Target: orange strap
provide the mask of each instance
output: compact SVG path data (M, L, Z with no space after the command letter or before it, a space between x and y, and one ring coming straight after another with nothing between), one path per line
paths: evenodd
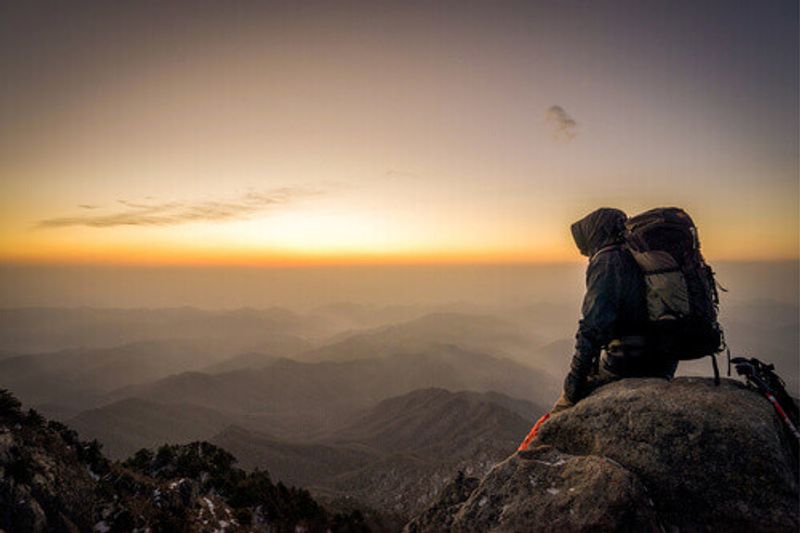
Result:
M527 449L530 444L534 439L539 429L550 417L551 413L548 412L544 415L537 421L523 441L520 445L517 451L523 451Z

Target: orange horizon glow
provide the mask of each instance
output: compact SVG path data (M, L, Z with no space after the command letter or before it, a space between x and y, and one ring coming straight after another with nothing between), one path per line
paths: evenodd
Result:
M199 267L286 268L360 266L442 266L519 265L542 266L563 264L567 265L584 264L588 259L575 252L546 254L529 251L488 250L404 253L371 253L367 252L333 253L301 253L282 251L257 253L238 251L220 253L210 250L179 251L160 249L115 250L101 249L82 249L56 255L33 252L3 255L0 259L0 266L94 266L147 267ZM774 255L762 256L726 254L720 255L705 255L708 262L759 263L799 262L800 258L790 255Z
M250 219L216 222L187 223L167 226L130 226L99 228L77 225L55 228L38 228L25 221L24 213L13 213L0 236L0 264L32 265L223 266L261 267L265 268L362 265L521 265L574 264L586 261L575 248L568 230L570 222L582 214L577 208L568 213L556 212L546 220L529 219L522 213L510 218L504 213L491 213L479 218L466 219L460 211L441 211L419 212L413 217L389 211L385 214L356 205L348 209L308 206L290 207ZM793 245L792 216L764 217L764 223L773 227L788 227L785 232L770 232L751 226L728 227L719 214L690 208L699 227L704 256L710 261L798 261L797 245ZM627 209L631 213L640 212L649 206L641 204Z
M0 259L0 264L23 265L108 265L131 266L199 266L286 267L385 265L431 265L538 264L578 263L584 259L574 253L570 256L504 251L452 251L436 253L371 253L367 252L327 253L265 252L261 253L239 252L216 253L212 251L171 252L166 250L146 250L140 249L123 252L106 250L86 250L56 255L47 255L40 253L8 255Z

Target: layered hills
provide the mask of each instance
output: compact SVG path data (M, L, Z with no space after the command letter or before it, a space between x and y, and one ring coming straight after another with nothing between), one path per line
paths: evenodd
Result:
M206 441L233 452L247 471L268 469L272 481L305 487L329 510L363 509L371 520L393 530L438 501L464 501L487 472L512 453L532 423L555 398L572 349L573 307L541 304L494 308L467 305L374 307L342 303L300 313L283 309L210 311L187 308L146 310L46 309L0 309L0 386L13 390L23 403L76 429L84 439L98 439L112 460L124 460L141 449ZM797 338L790 323L798 308L764 304L729 308L728 339L760 356L765 347L774 346L778 370L794 388L791 369L797 366L783 341ZM608 475L633 487L642 480L621 471ZM562 457L543 452L531 455L531 461L558 462ZM581 463L580 471L605 472L602 461ZM699 368L681 363L682 371L709 373L707 360ZM583 453L563 444L555 453L579 457ZM447 485L456 472L462 472L460 486ZM763 316L759 320L749 316L754 309Z
M152 448L166 443L181 444L207 439L232 423L229 417L215 410L191 404L161 404L137 398L127 398L104 406L88 410L69 420L68 424L86 438L97 439L102 442L107 455L118 460L127 457L142 448Z
M309 488L323 498L352 497L372 508L388 511L397 516L408 516L432 500L454 471L462 470L478 476L495 462L513 451L535 418L543 409L523 400L517 400L497 393L451 392L441 389L425 389L385 400L344 426L313 441L291 444L268 435L232 427L211 438L212 442L229 450L241 459L243 466L267 468L278 479Z
M399 523L431 501L454 467L478 473L507 453L556 392L548 374L520 362L522 352L544 342L534 333L505 318L455 308L435 310L411 307L374 309L341 303L300 314L278 309L211 312L185 308L156 310L6 310L0 345L9 349L8 356L0 360L0 385L15 391L25 403L68 423L85 438L98 439L112 458L121 460L142 448L207 440L231 449L247 468L267 468L277 480L309 487L326 502L354 501L390 514ZM468 446L447 457L455 435ZM50 350L20 355L13 350Z

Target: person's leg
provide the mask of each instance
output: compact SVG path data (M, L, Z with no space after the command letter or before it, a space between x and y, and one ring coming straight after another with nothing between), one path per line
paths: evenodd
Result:
M601 357L601 360L595 369L595 373L590 376L587 381L586 392L587 396L600 387L623 378L624 376L616 374L608 369ZM575 405L564 396L563 392L551 410L551 414L556 414ZM604 353L602 357L605 357L605 351Z
M604 353L598 366L597 371L594 375L590 376L587 389L589 394L590 394L602 386L621 379L625 376L623 376L615 373L608 369L603 359L607 356Z

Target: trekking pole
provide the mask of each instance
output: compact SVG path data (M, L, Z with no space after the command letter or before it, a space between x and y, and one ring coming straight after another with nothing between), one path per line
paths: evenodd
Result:
M766 382L758 373L754 365L748 360L744 358L738 357L730 360L735 366L738 374L744 376L748 382L761 392L772 405L785 425L796 439L800 442L800 433L776 398L772 390Z
M799 442L800 440L800 432L794 425L791 421L788 416L783 409L780 404L773 395L769 392L764 392L765 396L772 404L774 408L790 431Z

